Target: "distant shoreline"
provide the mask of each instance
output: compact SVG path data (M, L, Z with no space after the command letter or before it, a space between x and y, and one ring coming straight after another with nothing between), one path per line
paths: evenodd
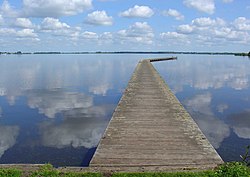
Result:
M226 52L184 52L166 51L148 52L138 51L132 52L134 51L127 51L109 52L98 51L96 52L23 52L19 51L17 52L0 52L0 55L28 55L35 54L33 55L40 54L48 54L52 55L69 54L185 54L202 55L226 55L243 56L249 56L250 58L250 52L248 53L244 53Z

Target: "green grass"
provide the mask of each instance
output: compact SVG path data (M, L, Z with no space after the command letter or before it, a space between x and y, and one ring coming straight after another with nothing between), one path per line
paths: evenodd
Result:
M102 174L100 173L90 173L84 172L86 173L69 172L61 172L58 170L54 168L53 167L51 164L47 164L43 166L38 170L39 171L34 172L29 176L32 177L65 177L63 176L68 177L102 177Z
M165 173L117 173L112 175L112 177L214 177L214 172L210 171L205 171L207 172L181 172Z
M250 168L245 165L244 163L236 162L232 162L228 163L225 163L214 170L199 172L183 172L163 173L117 173L112 175L112 177L250 177Z
M225 163L222 165L213 170L200 172L183 172L163 173L119 173L113 174L113 176L111 177L250 177L250 168L248 167L243 163L237 162L232 162L228 163Z
M22 174L21 170L14 169L10 168L11 169L0 169L0 177L18 177L22 175Z
M56 169L51 165L47 164L43 166L38 170L29 174L28 176L35 177L69 177L250 177L250 168L245 165L244 163L236 162L229 162L231 163L226 163L220 166L213 170L208 171L196 172L183 172L161 173L117 173L109 174L93 173L89 173L83 172L85 173L71 172L62 172ZM0 169L0 177L19 177L23 175L21 174L26 174L20 170L14 169Z

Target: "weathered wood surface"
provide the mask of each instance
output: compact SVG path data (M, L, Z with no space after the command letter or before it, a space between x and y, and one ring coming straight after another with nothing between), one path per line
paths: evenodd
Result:
M154 68L148 59L139 62L129 83L118 105L106 130L90 163L90 168L94 168L109 171L160 171L185 170L189 169L196 170L207 169L212 168L224 162L211 145L190 116Z

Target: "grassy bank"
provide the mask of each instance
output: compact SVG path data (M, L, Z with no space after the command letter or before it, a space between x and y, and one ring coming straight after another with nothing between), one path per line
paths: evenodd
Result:
M16 169L0 169L0 177L18 177L22 176L41 177L57 177L61 176L70 177L121 177L250 177L250 168L245 165L245 164L238 162L233 162L229 163L226 163L213 170L200 172L184 172L162 173L115 173L111 174L93 173L88 173L66 172L62 172L52 167L52 165L45 165L38 170L33 172L28 173L24 171Z

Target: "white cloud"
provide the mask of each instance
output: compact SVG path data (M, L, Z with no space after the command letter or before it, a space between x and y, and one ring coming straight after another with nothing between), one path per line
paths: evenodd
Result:
M239 18L235 19L233 23L236 28L236 29L246 31L250 31L250 19L248 19L244 17L237 17Z
M177 31L182 34L189 34L193 32L194 30L193 26L191 25L180 25L179 27L178 25Z
M34 33L34 29L22 29L24 30L17 31L16 34L17 37L26 38L36 38L37 36L38 35Z
M199 11L204 12L209 14L213 14L215 10L215 5L214 0L184 0L183 3L188 7L194 8L198 10Z
M175 32L167 32L166 33L162 33L159 35L163 38L174 39L181 39L186 38L186 35Z
M0 125L0 136L1 134L0 139L0 159L1 157L4 153L4 152L10 148L15 144L16 140L17 137L19 132L19 128L16 126L4 126Z
M214 25L214 21L212 20L208 17L209 18L197 18L193 20L192 21L192 25L198 28L199 27L209 27Z
M79 38L81 34L81 27L72 27L69 25L65 23L60 21L60 20L55 18L47 17L42 22L39 29L40 29L40 32L43 32L54 37L54 39L59 40L64 40L77 41Z
M148 24L147 22L137 22L132 25L126 30L121 30L117 32L118 37L119 41L123 43L126 42L138 43L147 44L152 44L153 42L154 35L153 30Z
M9 28L0 28L0 35L6 36L7 35L13 37L24 38L29 39L33 39L40 40L37 38L38 36L34 31L34 29L24 29L17 31L15 29Z
M34 26L30 20L31 19L25 18L17 18L14 24L16 27L25 28L33 28Z
M13 9L7 0L4 0L0 8L0 14L1 12L2 16L7 17L16 17L18 16L18 12Z
M183 46L184 45L189 45L190 43L190 42L187 35L178 33L179 32L163 32L165 33L160 33L160 38L164 40L161 41L163 41L167 44L165 45L179 45L181 42Z
M197 44L199 43L203 45L211 45L211 46L216 44L227 45L234 43L242 44L246 44L249 43L250 39L249 28L250 30L250 20L249 20L244 17L240 17L236 19L232 23L228 23L222 19L221 18L217 18L213 19L208 17L202 17L200 18L196 18L192 20L190 24L186 24L180 25L176 28L176 31L181 34L186 34L193 42Z
M153 11L150 7L146 6L140 6L136 5L133 8L129 8L129 9L125 11L120 13L120 16L125 17L133 18L135 17L144 18L148 18L152 16L153 16L154 12Z
M192 21L192 25L194 25L198 27L208 27L216 25L217 26L223 26L225 25L225 21L219 18L215 19L212 19L208 17L200 17L202 18L197 18L193 20Z
M105 11L95 11L87 15L86 23L94 25L101 25L108 26L113 24L113 19L110 15L109 17Z
M35 17L55 17L66 16L75 15L84 11L92 7L92 0L52 0L54 1L48 0L23 0L24 11L25 15Z
M224 27L223 28L217 29L214 30L214 35L219 38L225 38L230 34L232 30L230 28Z
M60 22L59 19L51 18L52 17L48 17L46 18L42 21L41 26L42 30L52 30L67 29L71 27L65 23Z
M83 32L81 36L85 39L91 39L89 40L98 39L98 37L97 33L86 31L84 32Z
M113 42L113 36L114 34L110 32L106 32L99 34L92 32L87 31L83 32L81 36L82 38L87 40L91 42L92 41L93 41L99 45L100 46L111 44L113 44L114 40Z
M110 32L104 32L104 33L100 35L100 40L101 38L103 42L104 40L104 42L113 40L113 34Z
M177 20L183 20L184 19L184 15L181 14L181 13L174 9L170 9L168 10L163 12L164 15L171 16L175 18Z

